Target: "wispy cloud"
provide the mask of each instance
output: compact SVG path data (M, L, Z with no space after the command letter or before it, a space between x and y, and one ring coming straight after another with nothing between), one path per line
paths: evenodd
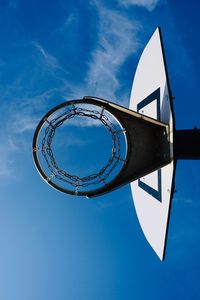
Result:
M9 143L11 142L10 138L4 140L2 136L1 138L1 142L2 140L0 151L0 177L8 177L12 176L13 172L13 162L12 155L10 155L12 150L15 146L14 143L12 144Z
M10 160L10 156L5 154L7 153L1 149L0 154L0 176L11 176L12 172L12 161Z
M76 17L72 12L66 19L64 23L56 30L55 31L55 32L60 31L60 32L64 32L69 29L67 28L74 22L76 22Z
M118 0L118 3L122 6L128 6L132 5L141 6L145 8L150 11L152 11L156 7L159 2L162 2L159 0Z
M50 54L46 51L42 45L35 41L32 42L33 45L38 51L42 56L43 58L43 64L44 62L47 66L48 67L52 69L56 69L60 70L65 73L67 74L67 73L61 66L58 61L56 57Z
M58 67L58 63L56 58L53 56L47 53L47 51L45 51L43 47L38 43L37 42L33 42L33 44L38 50L42 55L44 59L49 66L50 67L58 68L56 67Z
M140 46L137 34L141 28L141 24L136 21L130 20L118 12L104 7L97 1L93 1L97 8L99 15L99 30L97 40L97 47L92 54L89 63L89 71L87 77L88 88L91 94L109 99L116 100L116 93L120 86L120 83L118 79L118 73L123 64L129 56L134 54Z

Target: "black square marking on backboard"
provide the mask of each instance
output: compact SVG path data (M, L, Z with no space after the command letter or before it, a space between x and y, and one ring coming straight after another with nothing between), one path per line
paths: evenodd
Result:
M157 172L157 176L158 188L157 190L153 188L149 185L145 183L140 179L138 181L138 186L144 190L146 192L156 199L161 202L162 199L161 198L162 195L161 190L161 169L160 169L155 172ZM156 118L159 122L160 120L160 88L158 88L139 103L137 105L137 112L149 104L154 101L156 101L157 114Z

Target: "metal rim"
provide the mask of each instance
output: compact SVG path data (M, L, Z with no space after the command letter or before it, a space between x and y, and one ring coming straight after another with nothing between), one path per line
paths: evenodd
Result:
M111 116L115 118L122 129L123 125L117 117L109 106L107 101L90 97L84 97L83 99L73 100L66 102L60 104L53 108L45 114L45 115L41 120L36 128L33 139L32 149L33 153L33 159L36 167L38 171L41 176L45 181L46 182L55 189L68 194L74 195L85 196L94 195L100 192L105 188L105 187L106 186L95 189L96 188L85 191L81 191L77 192L68 188L63 187L52 181L49 176L45 173L40 163L38 156L37 146L38 138L43 127L47 119L57 111L65 107L70 106L77 104L91 104L96 106L101 107L111 114ZM126 146L126 151L125 155L124 164L121 168L119 172L114 178L109 181L109 184L113 184L111 183L119 176L123 170L126 163L127 157L127 140L125 132L124 135Z

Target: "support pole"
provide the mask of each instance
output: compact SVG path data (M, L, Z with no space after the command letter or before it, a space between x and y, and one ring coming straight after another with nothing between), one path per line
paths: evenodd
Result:
M192 160L200 159L200 129L194 128L196 129L190 130L177 130L175 131L174 142L174 154L175 158L180 159L194 159Z

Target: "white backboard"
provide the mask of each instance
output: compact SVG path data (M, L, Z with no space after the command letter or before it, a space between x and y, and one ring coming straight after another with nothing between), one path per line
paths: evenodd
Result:
M171 157L171 163L162 168L131 183L131 188L135 207L139 222L146 238L160 259L163 260L164 258L169 217L172 191L174 167L173 156L173 117L171 103L171 99L169 91L169 86L163 50L160 29L157 28L144 50L139 61L135 75L132 88L129 108L140 113L156 119L169 125L168 137L171 145L170 153Z

